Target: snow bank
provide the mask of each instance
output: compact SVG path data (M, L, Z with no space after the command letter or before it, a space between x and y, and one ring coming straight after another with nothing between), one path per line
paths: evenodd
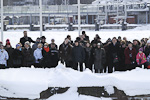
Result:
M150 70L142 69L137 68L137 69L131 71L123 72L116 72L112 74L94 74L89 70L87 69L83 72L79 72L69 68L65 68L63 65L59 65L57 68L49 69L40 69L28 68L12 69L0 70L0 95L2 96L20 98L31 98L29 99L39 98L41 92L45 90L49 87L83 87L100 86L104 86L108 92L108 93L112 94L114 90L111 88L114 86L118 88L119 90L123 90L126 94L132 96L139 95L143 95L150 94L150 84L149 86L150 80L149 78L150 74Z

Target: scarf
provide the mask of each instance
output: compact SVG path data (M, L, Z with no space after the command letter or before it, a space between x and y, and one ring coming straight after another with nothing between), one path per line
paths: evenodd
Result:
M49 52L49 47L45 48L44 46L44 50L47 52Z

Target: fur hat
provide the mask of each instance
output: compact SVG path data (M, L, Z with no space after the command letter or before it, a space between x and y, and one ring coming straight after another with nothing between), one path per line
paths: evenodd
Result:
M29 45L30 47L30 44L28 40L27 42L26 40L25 45Z

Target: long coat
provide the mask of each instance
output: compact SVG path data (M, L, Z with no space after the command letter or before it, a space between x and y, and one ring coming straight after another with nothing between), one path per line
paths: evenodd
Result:
M23 62L23 66L26 67L30 67L33 63L34 65L35 59L33 54L33 50L30 48L26 49L25 47L22 52L23 52L23 59L24 57Z
M106 57L105 50L102 48L97 48L95 51L95 56L94 57L95 59L94 64L94 68L97 69L103 69L104 68L105 60L106 62Z
M6 50L4 49L0 49L0 64L7 66L7 61L9 58L9 56Z
M135 48L131 48L133 49L131 50L127 47L124 52L125 58L125 64L133 64L131 63L135 62L136 58L136 52ZM133 56L130 56L131 55Z
M50 49L47 53L44 49L43 47L42 52L43 57L42 64L45 68L46 67L50 68L51 66L51 54Z
M150 46L146 46L144 52L146 56L147 58L150 53Z
M6 48L5 50L8 52L9 58L7 61L7 65L8 67L12 67L13 66L12 62L13 64L12 54L14 50L13 48Z
M91 54L91 48L90 47L86 47L85 50L85 63L86 67L90 68L90 62L91 58L90 60Z
M12 54L13 63L13 67L22 67L23 63L23 55L22 51L18 50L19 49L15 49Z
M83 63L85 59L85 53L84 48L79 45L80 46L74 46L72 50L72 58L74 63L79 63L77 62Z
M72 61L72 47L68 44L66 44L62 43L59 48L59 55L62 60L67 61Z
M51 59L51 67L56 67L58 64L59 58L58 54L58 50L56 49L50 49Z

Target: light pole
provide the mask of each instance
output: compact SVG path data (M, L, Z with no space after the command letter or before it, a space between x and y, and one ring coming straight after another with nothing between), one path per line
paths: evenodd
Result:
M3 0L1 0L1 42L3 42Z
M80 37L81 25L80 27L81 22L80 19L81 21L80 10L80 0L78 0L78 29L79 35Z
M39 0L39 4L40 12L40 37L42 37L43 26L41 25L43 25L42 22L42 0Z

